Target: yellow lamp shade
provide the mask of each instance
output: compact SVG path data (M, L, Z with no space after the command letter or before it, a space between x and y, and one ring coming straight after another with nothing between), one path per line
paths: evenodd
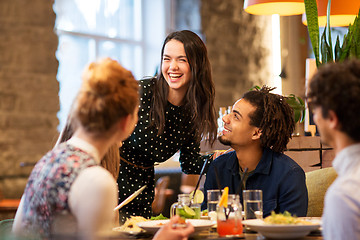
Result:
M244 3L244 10L249 13L251 14L258 15L267 15L278 14L281 16L297 15L302 14L305 12L304 0L245 0Z
M360 7L360 0L331 0L330 23L330 27L336 27L347 26L351 23L353 23L355 18L358 14ZM327 21L327 8L328 0L317 0L319 21L319 26L324 27ZM304 24L307 25L306 16L305 13L302 18Z

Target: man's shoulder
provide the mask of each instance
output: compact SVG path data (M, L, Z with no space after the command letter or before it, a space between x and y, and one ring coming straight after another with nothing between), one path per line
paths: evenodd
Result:
M235 151L230 151L232 152L225 153L216 158L212 163L212 164L218 166L216 167L221 166L227 166L225 165L229 162L233 162L236 157Z

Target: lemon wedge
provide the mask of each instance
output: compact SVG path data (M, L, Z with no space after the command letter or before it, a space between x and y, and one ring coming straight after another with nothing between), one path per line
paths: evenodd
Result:
M195 212L193 209L186 205L184 205L184 210L187 215L191 217L195 216L196 213Z
M227 187L225 187L223 191L222 195L219 202L219 206L226 207L228 206L228 194L229 188Z
M190 199L193 199L193 203L198 204L198 203L202 203L204 200L204 195L202 191L200 190L196 190L195 195L193 190L190 194Z

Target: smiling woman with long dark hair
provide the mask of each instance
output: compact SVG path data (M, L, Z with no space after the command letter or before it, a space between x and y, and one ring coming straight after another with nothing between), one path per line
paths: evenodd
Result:
M120 203L132 193L144 185L148 186L137 198L120 210L120 216L122 221L131 215L151 216L151 206L154 196L154 165L158 162L164 162L180 149L180 163L182 171L187 174L199 174L204 161L210 160L210 156L200 156L200 141L204 136L212 144L216 137L216 124L214 104L215 93L214 84L212 79L210 63L208 59L206 46L196 34L187 30L170 33L164 41L161 53L161 70L157 77L140 80L141 94L139 116L139 120L133 133L123 144L120 150L121 160L118 182Z

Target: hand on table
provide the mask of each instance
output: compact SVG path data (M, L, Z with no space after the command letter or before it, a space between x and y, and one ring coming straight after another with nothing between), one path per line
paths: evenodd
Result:
M155 235L153 239L154 240L166 240L170 239L175 240L187 240L189 235L194 232L194 227L190 224L192 223L187 223L185 227L175 227L174 229L174 224L178 223L180 219L180 217L176 215L170 219L170 222L163 226Z

